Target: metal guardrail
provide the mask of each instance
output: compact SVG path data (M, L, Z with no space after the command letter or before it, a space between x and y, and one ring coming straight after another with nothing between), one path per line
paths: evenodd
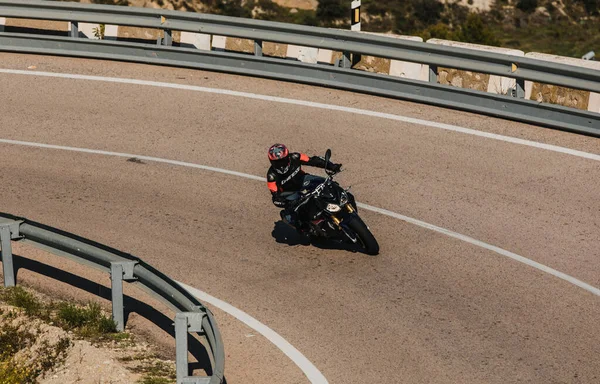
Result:
M361 33L257 20L184 12L130 7L82 4L65 2L30 0L18 1L0 0L0 17L68 21L72 23L71 38L25 34L0 33L0 51L32 53L117 60L212 70L318 85L408 100L484 114L600 137L600 114L561 106L524 99L524 84L526 80L600 93L600 71L527 58L417 42ZM501 95L437 84L437 67L445 67L515 78L517 84L511 95ZM350 69L350 54L361 54L430 65L430 82L420 81ZM79 22L131 26L163 30L165 37L157 41L157 45L119 41L97 41L78 37L77 26ZM243 53L206 51L172 46L172 31L183 31L242 38L254 40L254 56ZM265 41L328 49L344 53L339 66L300 63L296 61L262 56L262 46Z
M7 17L98 23L159 29L170 31L174 30L235 37L256 40L292 44L360 54L492 74L558 85L600 93L600 73L590 69L555 63L550 63L528 58L435 45L374 35L362 34L356 32L313 27L283 23L196 13L131 7L80 4L51 1L23 0L16 2L9 0L0 0L0 16Z
M113 318L119 331L124 330L123 281L138 285L147 292L155 296L175 310L176 366L178 383L194 383L217 384L222 383L224 378L224 347L218 327L212 313L177 283L148 264L138 258L66 232L19 217L0 213L0 234L1 256L5 286L14 286L16 281L13 262L11 241L23 241L61 256L66 256L78 262L110 273ZM211 350L212 375L208 377L188 376L188 335L191 331L206 337Z

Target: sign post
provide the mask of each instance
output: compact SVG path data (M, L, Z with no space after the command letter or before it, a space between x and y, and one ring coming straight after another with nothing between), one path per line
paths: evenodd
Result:
M351 3L351 31L361 31L360 10L361 4L361 0L353 0ZM361 59L361 54L352 53L352 66L356 65Z
M360 14L361 0L353 0L351 4L351 30L354 31L360 31L361 29Z

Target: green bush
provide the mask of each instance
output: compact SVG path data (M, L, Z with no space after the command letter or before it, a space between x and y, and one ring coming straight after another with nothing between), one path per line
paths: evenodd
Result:
M480 44L494 46L498 46L499 42L491 29L484 23L483 18L478 14L472 13L467 16L466 22L460 26L458 33L454 37L460 41L476 44Z
M438 23L426 29L421 33L419 34L425 42L429 39L434 38L448 40L453 40L453 33L451 29L447 25L442 23Z
M516 6L516 7L524 12L529 13L533 12L538 6L538 1L536 0L519 0Z
M0 383L5 384L17 384L30 383L35 382L35 375L31 368L20 362L15 362L11 360L4 361L0 361Z
M215 13L228 16L238 17L251 18L252 16L251 9L242 5L242 0L219 0L213 5Z
M586 12L590 15L597 15L599 14L600 4L600 0L578 0L578 2L580 2L584 5Z
M345 19L349 20L351 15L351 2L348 0L319 0L317 9L316 16L322 23L326 24L339 19Z
M30 293L26 291L22 288L18 286L3 289L0 293L0 299L10 305L16 307L23 308L26 314L30 316L38 316L42 311L42 306L41 302Z
M58 308L57 319L64 328L72 330L77 330L81 335L94 337L116 332L116 325L113 320L107 317L102 314L100 305L95 303L90 303L85 307L79 307L70 303L61 303Z
M444 9L444 5L440 1L436 0L417 0L413 2L413 10L412 15L424 25L429 26L434 24L438 22Z
M138 379L138 383L143 384L169 384L173 382L174 381L163 377L149 376L145 376L139 380Z

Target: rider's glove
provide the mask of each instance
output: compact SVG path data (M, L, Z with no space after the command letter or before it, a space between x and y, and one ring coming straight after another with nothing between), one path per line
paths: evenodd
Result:
M336 172L340 172L342 166L341 162L340 164L334 164L329 168L333 171Z
M281 208L285 208L287 205L287 200L283 197L273 197L273 204L276 206Z

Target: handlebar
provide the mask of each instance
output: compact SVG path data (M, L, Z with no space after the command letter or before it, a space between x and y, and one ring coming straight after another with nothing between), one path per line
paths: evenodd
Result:
M307 194L303 196L299 199L297 204L294 205L293 210L297 212L298 208L305 204L313 197L319 195L322 190L324 185L325 185L331 180L332 180L335 175L342 172L342 169L338 172L332 171L330 172L326 170L327 176L323 182L317 186L314 190Z

